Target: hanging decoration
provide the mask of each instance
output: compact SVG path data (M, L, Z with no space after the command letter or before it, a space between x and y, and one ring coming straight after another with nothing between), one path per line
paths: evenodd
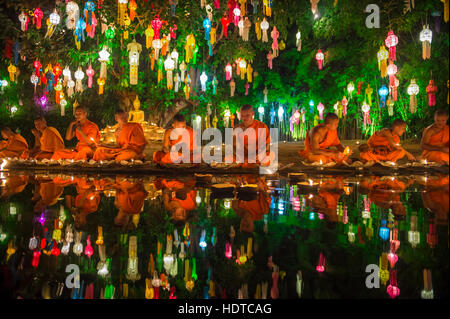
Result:
M416 83L415 79L411 79L410 85L408 86L407 91L407 92L410 96L410 110L412 114L416 113L417 109L417 97L416 97L419 92L419 87Z
M152 46L152 42L154 37L154 31L150 23L147 28L144 32L144 33L146 37L146 48L148 49Z
M228 27L231 22L230 21L226 16L226 13L221 19L221 23L223 30L223 34L226 39L227 37L227 31Z
M80 17L76 24L76 27L74 35L75 37L75 43L78 50L80 50L81 46L81 41L85 41L84 31L86 28L86 23L83 18L84 17Z
M74 74L74 78L75 76L76 82L75 91L78 92L82 92L82 79L83 79L85 75L81 68L82 67L78 67L78 69Z
M397 74L397 70L398 70L396 65L391 61L390 61L388 66L387 69L387 73L389 77L389 85L390 87L394 87L395 85L395 75Z
M424 60L429 59L430 59L431 55L431 53L432 31L429 29L429 25L425 25L424 24L423 29L420 33L420 40L422 43L423 52L422 56Z
M38 7L34 10L34 16L36 20L36 28L39 29L41 28L42 18L43 18L43 14L42 10Z
M323 67L324 55L320 49L319 49L315 57L317 61L319 70L321 70Z
M317 109L319 113L319 116L320 120L323 120L323 116L324 106L320 101L318 105L317 104Z
M430 79L429 84L426 88L426 91L428 95L428 104L430 107L436 105L436 99L435 95L437 91L437 86L435 85L433 80L431 80Z
M234 97L235 91L235 81L232 79L230 82L230 96L233 97Z
M184 80L185 85L184 89L185 95L186 100L189 100L190 92L190 86L191 80L189 75L188 73L186 77L185 78L185 82Z
M9 74L10 82L15 82L16 78L15 76L17 72L17 67L12 64L10 64L7 69Z
M85 73L88 77L88 88L92 88L92 81L93 83L92 79L95 73L94 69L93 69L91 64L89 64L89 66Z
M371 125L370 114L370 106L364 101L362 106L362 110L364 115L364 127L366 127Z
M99 56L98 61L101 62L101 65L99 78L106 80L107 76L107 64L109 61L110 54L107 49L108 49L105 45L100 52L98 54ZM68 69L68 67L65 68ZM70 70L69 73L70 75Z
M383 86L382 85L378 91L378 93L380 97L380 106L381 108L385 107L386 101L386 96L387 96L389 92L388 88L384 85Z
M24 32L28 30L28 24L30 20L28 15L26 14L22 11L18 18L21 24L21 30Z
M206 17L203 21L203 27L205 31L205 40L208 41L210 40L211 22L211 20L207 18Z
M272 32L271 31L271 36L273 40L272 46L272 50L274 58L278 57L279 53L278 42L279 33L276 27L277 26L274 26Z
M263 21L262 21L260 26L262 31L262 42L268 42L268 36L269 22L265 19L267 18L263 18Z
M142 50L142 45L138 43L137 43L134 38L132 42L128 44L127 49L129 53L130 75L130 85L137 85L138 81L139 56Z
M164 63L164 67L166 72L168 73L166 74L167 80L167 89L171 90L173 87L173 71L175 67L175 62L172 58L171 55L168 55Z
M398 43L398 37L394 34L393 30L390 30L386 39L385 38L385 43L389 50L389 60L394 61L396 61L396 46Z
M372 106L372 98L373 90L370 86L370 84L368 84L365 90L365 100L369 106Z
M354 85L353 81L352 81L347 85L347 89L349 96L350 100L351 100L353 96L353 92L355 88Z
M204 70L200 76L201 87L203 92L207 91L206 90L206 83L208 79L208 77L205 72Z
M67 29L71 30L75 30L77 22L78 22L79 18L79 7L77 3L73 1L69 1L66 5L66 12L67 16L66 25Z
M273 57L272 51L269 51L268 55L267 53L268 67L268 68L272 70L273 68L273 61L274 55Z
M347 112L348 101L346 97L347 96L344 96L341 102L343 108L342 109L342 113L344 117L346 116Z
M125 16L127 13L127 6L128 0L118 0L118 17L120 27L125 25Z
M387 76L387 61L389 57L389 54L384 45L382 45L381 44L380 49L377 54L378 62L378 67L381 73L381 77L383 78Z

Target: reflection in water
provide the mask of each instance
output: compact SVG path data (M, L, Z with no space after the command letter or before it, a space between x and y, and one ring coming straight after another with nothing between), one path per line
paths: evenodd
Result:
M1 298L71 298L76 299L107 298L298 298L448 298L448 230L449 176L371 176L359 177L313 176L274 180L252 175L234 176L200 176L172 179L157 177L130 178L122 176L106 177L51 175L19 175L2 172L0 208L0 236ZM366 288L366 267L372 263L379 267L380 288ZM66 265L79 266L81 276L79 288L66 287Z

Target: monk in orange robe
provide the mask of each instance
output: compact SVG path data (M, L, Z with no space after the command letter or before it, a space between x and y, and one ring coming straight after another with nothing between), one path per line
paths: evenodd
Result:
M419 181L419 183L425 186L425 188L422 193L422 199L424 207L435 214L434 219L438 225L448 225L449 203L449 175L439 175L437 176L431 176Z
M315 212L322 214L325 216L327 222L334 223L338 222L338 217L337 213L338 203L341 196L344 192L343 177L335 176L333 180L323 181L319 188L317 195L310 196L306 197L307 205L314 209ZM315 182L320 182L317 180L312 180Z
M262 220L264 215L268 214L272 199L268 193L268 187L266 183L265 178L259 178L255 181L251 181L251 177L247 177L246 182L250 183L254 182L258 187L259 194L257 199L248 201L240 200L232 200L232 207L234 211L237 215L241 217L240 228L241 232L254 233L254 222L257 221Z
M421 147L423 151L421 157L429 162L436 162L440 164L449 164L449 125L446 124L449 117L445 110L439 110L435 112L434 119L435 123L424 130L421 142Z
M32 132L35 137L35 145L33 149L30 153L30 157L37 159L49 159L53 156L54 152L64 149L64 142L60 134L55 127L48 127L45 118L39 117L34 121L35 129L32 129Z
M52 180L44 179L38 179L35 185L35 190L34 195L32 199L33 201L38 200L34 207L34 212L40 212L47 207L55 205L62 194L65 187L56 183Z
M240 112L241 122L233 129L233 162L239 163L239 166L243 168L253 168L259 166L266 167L274 163L275 157L275 153L270 151L270 145L271 141L270 132L266 124L254 119L255 112L251 105L246 104L241 107ZM232 158L226 158L225 161L230 162ZM260 144L261 142L262 148L260 149Z
M95 151L93 158L96 161L109 160L114 159L116 162L132 160L130 159L139 160L144 159L143 151L148 142L146 141L142 127L139 123L128 123L128 116L126 112L120 109L115 114L115 120L119 124L115 133L116 135L117 145L111 147L104 145L100 145Z
M20 193L24 190L28 183L29 176L27 175L10 175L6 180L4 183L0 183L2 187L1 190L0 198L7 198L16 194Z
M120 178L116 179L117 194L115 200L115 205L119 210L117 215L114 219L114 224L118 226L126 226L129 222L129 218L136 215L138 216L142 210L144 206L145 199L147 198L148 194L145 189L143 184L140 182L131 182L126 179Z
M372 162L387 161L396 162L406 156L409 160L414 161L415 157L401 146L400 142L400 138L404 133L406 129L406 122L400 119L397 119L393 121L391 128L385 128L374 133L369 139L367 144L360 146L360 157L363 162L374 161Z
M77 106L75 110L75 121L71 122L66 133L66 140L70 141L76 136L79 142L78 142L74 151L67 149L56 151L52 157L52 160L66 159L81 160L86 160L93 157L95 144L99 142L100 138L99 130L97 125L87 119L87 112L85 106Z
M25 139L19 134L14 132L8 127L4 127L1 131L1 136L6 140L0 141L0 158L7 158L5 157L16 158L14 157L26 159L28 153L28 145Z
M351 150L347 149L347 151L341 143L338 137L337 132L339 121L338 116L334 113L328 113L325 117L323 124L319 124L308 131L304 142L305 146L305 149L299 151L299 155L304 159L310 162L313 162L325 164L332 162L339 163L345 162L350 163L349 155L351 155ZM331 147L337 148L332 150ZM343 154L345 150L347 154Z

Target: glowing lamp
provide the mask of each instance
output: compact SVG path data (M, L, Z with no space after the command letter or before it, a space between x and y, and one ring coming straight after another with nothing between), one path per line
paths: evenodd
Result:
M378 62L378 67L381 73L381 77L386 77L387 75L387 61L389 57L389 54L384 45L380 46L380 49L377 54Z
M430 59L430 55L432 38L432 31L429 29L428 24L427 26L423 26L423 30L420 33L420 41L422 42L423 50L423 59Z
M155 60L158 60L159 58L159 52L162 47L162 43L160 39L154 39L152 42L152 46L155 51Z
M268 36L269 22L264 18L260 25L262 32L263 30L262 42L268 42Z
M232 250L231 246L229 242L226 242L225 249L225 257L229 259L232 257Z
M362 110L364 115L364 126L369 125L371 124L370 117L370 106L364 101L362 106Z
M91 246L90 235L89 235L86 241L87 241L87 244L84 251L85 255L89 257L90 259L93 254L93 247Z
M199 243L199 245L203 251L207 246L207 244L205 240L206 234L204 229L203 228L201 235Z
M384 107L386 103L386 96L387 96L389 92L388 88L384 85L378 90L378 92L380 96L381 104L380 102L380 107Z
M324 55L320 49L319 49L315 57L317 61L319 70L321 70L323 67Z
M411 79L411 82L407 89L407 92L410 96L410 110L413 115L417 110L417 97L416 97L419 92L419 87L416 83L415 79Z
M208 79L208 77L205 72L204 70L200 76L200 80L203 93L204 92L206 91L206 83Z
M390 267L393 268L394 268L394 267L398 260L398 256L395 253L391 252L388 255L388 260L390 264Z
M245 60L241 59L239 63L239 66L241 75L241 79L243 80L245 79L247 64Z
M50 23L54 26L58 25L60 23L60 19L61 19L59 14L56 11L51 14L50 13L49 19Z
M320 101L318 105L317 104L317 109L319 113L320 120L323 120L323 116L324 106Z
M167 87L168 89L172 89L173 87L173 71L175 67L175 62L169 54L164 62L164 67L167 72L166 79L167 77Z
M393 61L396 61L396 46L398 43L398 37L394 34L393 30L390 30L386 39L385 38L385 43L386 45L389 49L389 59Z
M387 292L392 299L393 299L399 296L400 294L400 290L397 285L396 275L397 271L395 270L391 270L390 273L390 283L387 288Z
M386 220L382 220L381 222L381 226L379 230L379 234L380 238L384 240L384 241L388 239L389 237L390 230L386 226Z
M351 82L347 85L347 90L349 94L351 100L352 97L352 94L355 88L354 85L353 81Z

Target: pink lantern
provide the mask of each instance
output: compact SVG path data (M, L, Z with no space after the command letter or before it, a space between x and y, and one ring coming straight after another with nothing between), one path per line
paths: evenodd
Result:
M318 105L317 104L317 109L319 113L320 120L323 120L323 116L324 106L320 101Z
M95 73L95 72L91 65L90 64L87 70L86 69L86 74L88 77L88 87L91 88L92 86L92 80L93 76Z
M436 99L435 94L437 91L437 86L435 85L433 80L431 80L430 79L429 84L426 88L426 92L427 92L429 98L428 101L429 106L435 106L436 104Z
M341 103L343 107L342 113L345 118L347 111L348 101L346 97L344 96L341 102Z
M236 3L236 7L233 9L234 21L235 26L238 26L239 20L240 14L241 16L241 11L238 5Z
M220 0L214 0L213 2L214 4L214 6L216 9L220 9Z
M316 270L321 273L322 271L323 273L325 269L324 265L325 263L324 258L322 253L320 253L319 260L319 262L317 266L316 265Z
M370 117L370 106L364 102L362 106L362 110L364 114L364 126L369 125L371 124Z
M231 80L232 76L232 67L230 63L228 63L225 68L226 74L226 80L229 81Z
M391 268L394 268L397 261L398 261L398 257L395 253L391 251L388 255L388 258L390 265Z
M41 23L43 16L43 12L41 11L39 7L35 9L34 14L34 15L36 19L36 28L39 29L41 28Z
M321 70L323 66L324 56L324 55L320 49L319 49L315 57L316 57L316 58L318 65L319 70Z
M245 95L248 95L249 91L249 86L250 86L248 82L245 84Z
M397 285L396 274L396 270L391 270L390 273L390 283L387 288L387 292L392 299L394 299L400 295L400 290Z
M175 23L173 27L169 27L170 34L170 38L172 39L176 39L176 36L175 31L177 30L177 26Z
M271 69L272 71L273 65L273 59L274 57L271 51L267 54L268 65L269 69Z
M396 65L391 61L390 61L388 66L387 69L387 73L389 76L389 86L394 86L395 84L395 76L397 73L398 69Z
M385 38L385 43L386 45L389 49L389 59L392 61L396 61L396 46L398 43L398 37L394 34L393 30L390 30L386 39Z
M159 32L162 26L162 21L158 18L160 17L156 17L153 21L152 19L151 25L154 31L154 39L160 39L160 34Z
M232 257L232 250L231 246L229 242L226 242L225 253L225 257L229 259Z

